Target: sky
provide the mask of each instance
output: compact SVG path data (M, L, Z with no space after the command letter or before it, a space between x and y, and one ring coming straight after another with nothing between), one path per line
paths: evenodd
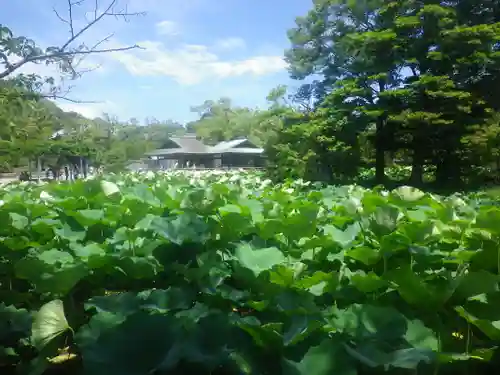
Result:
M301 83L290 79L283 59L284 51L289 45L286 31L294 26L296 17L305 15L312 5L312 0L117 0L121 10L126 6L129 12L145 12L145 14L125 20L107 16L83 34L79 41L91 46L109 35L113 34L102 48L113 48L139 45L141 49L87 56L80 64L80 70L93 70L74 81L65 80L64 85L71 88L68 98L93 103L75 103L63 100L56 101L65 110L78 112L89 118L100 116L105 112L116 116L121 120L136 118L142 121L147 117L184 123L196 119L197 114L190 112L190 107L202 104L206 100L216 100L222 97L230 97L237 106L266 107L265 99L270 90L280 84L298 87ZM68 25L58 18L68 19L67 0L0 0L0 23L9 27L14 34L28 37L43 47L63 44L70 37ZM91 18L94 0L87 0L71 14L77 27L85 26L85 17ZM22 73L35 73L45 76L60 76L56 67L40 64L22 67ZM113 0L99 0L101 10Z

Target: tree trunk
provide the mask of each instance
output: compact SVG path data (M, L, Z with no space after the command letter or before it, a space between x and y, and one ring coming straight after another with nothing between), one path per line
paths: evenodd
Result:
M422 145L417 137L413 142L412 170L411 175L409 181L414 187L419 187L423 185L424 160Z
M436 185L441 188L455 188L459 185L461 185L461 178L460 163L451 152L443 157L436 164Z
M375 174L375 180L377 184L384 184L386 179L385 172L385 149L386 145L384 143L385 134L384 133L386 121L386 114L378 117L376 123L376 137ZM386 83L384 79L379 79L378 82L379 88L379 92L382 93L386 90Z
M41 169L41 161L39 156L37 159L37 177L38 181L40 181Z
M375 154L375 182L378 184L384 184L386 179L385 172L385 149L383 139L384 123L385 121L383 117L378 117L376 124L376 131Z
M83 159L80 155L79 160L79 174L82 176L86 177L83 171Z

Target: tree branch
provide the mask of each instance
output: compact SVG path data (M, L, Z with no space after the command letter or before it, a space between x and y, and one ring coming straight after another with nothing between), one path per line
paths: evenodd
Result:
M93 104L104 103L101 101L91 101L75 99L72 99L65 96L55 95L48 94L47 96L41 95L42 98L51 99L58 99L66 101L73 103L80 104Z
M68 2L68 9L69 21L69 25L70 29L71 37L74 37L75 36L73 24L73 5L71 1L72 0L67 0Z
M108 5L103 12L99 13L98 9L99 1L95 0L94 15L93 19L88 22L81 30L75 32L74 23L74 7L82 4L84 0L68 0L68 19L62 18L54 8L54 11L57 17L64 23L69 25L71 37L60 47L58 47L56 52L48 52L40 54L30 55L25 56L15 63L10 63L7 58L6 54L0 55L0 58L5 61L5 69L0 72L0 79L5 78L21 67L30 62L34 63L44 61L56 59L62 59L78 55L87 55L95 53L101 53L125 51L133 49L140 48L138 45L134 45L120 48L97 49L98 46L107 41L112 35L109 36L96 43L92 48L84 50L80 49L68 49L72 43L84 34L88 30L97 23L106 17L123 17L127 22L127 17L134 16L144 15L144 12L129 12L125 9L120 11L114 11L118 0L112 0ZM67 61L68 65L72 69L72 61Z

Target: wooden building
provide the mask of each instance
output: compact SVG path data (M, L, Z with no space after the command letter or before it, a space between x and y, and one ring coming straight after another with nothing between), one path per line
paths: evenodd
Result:
M258 147L247 139L244 138L221 142L213 146L206 145L196 138L196 135L189 135L179 137L171 137L162 148L147 153L150 167L157 169L186 168L192 167L203 168L220 168L263 167L263 149Z

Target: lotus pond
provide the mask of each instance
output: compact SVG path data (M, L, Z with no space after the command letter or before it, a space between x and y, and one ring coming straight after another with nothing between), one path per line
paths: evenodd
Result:
M275 185L256 172L176 172L161 174L111 175L69 184L16 183L3 187L0 193L0 374L160 375L165 374L235 375L478 374L482 371L495 372L497 347L500 342L500 207L497 201L482 193L441 197L404 186L393 191L369 190L354 186L319 186L298 181Z

